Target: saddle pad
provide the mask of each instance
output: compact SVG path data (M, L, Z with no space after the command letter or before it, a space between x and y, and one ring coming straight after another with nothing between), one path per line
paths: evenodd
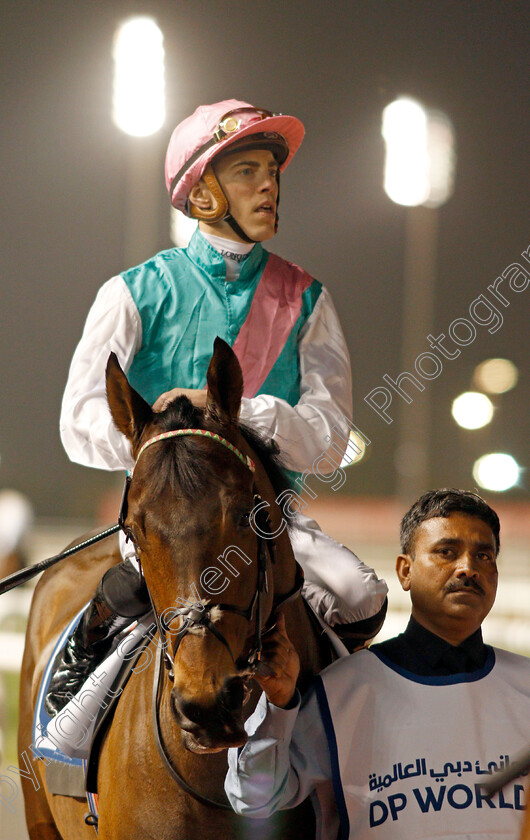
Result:
M110 689L121 670L128 665L136 650L145 640L151 627L148 615L141 624L136 621L117 637L113 650L88 678L75 696L55 717L50 717L43 706L56 657L61 652L84 612L83 607L61 634L56 644L43 674L35 711L33 727L33 744L40 755L53 761L82 769L84 773L93 733L100 712L111 704L113 697ZM51 771L51 777L64 778L64 774Z
M85 608L84 606L65 628L57 640L43 674L37 699L33 723L33 744L35 752L47 759L76 767L82 768L82 757L73 757L62 751L60 744L52 741L48 735L47 729L51 719L44 707L44 702L52 674L53 664L57 656L63 649L68 638L78 624Z
M66 763L62 761L52 760L46 767L46 785L50 793L56 795L60 795L78 798L85 800L86 796L85 784L86 760L80 760L78 764Z

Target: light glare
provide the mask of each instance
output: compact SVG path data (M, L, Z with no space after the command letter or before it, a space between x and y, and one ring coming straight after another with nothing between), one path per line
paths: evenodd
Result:
M489 423L492 419L494 411L493 405L490 399L483 394L476 392L464 392L452 402L452 413L453 417L459 426L468 429L476 429L481 428Z
M515 364L508 359L500 358L493 358L485 361L478 365L474 373L474 380L475 384L487 393L498 394L504 393L514 388L518 380L518 370Z
M171 206L170 215L170 235L173 242L177 247L186 247L197 227L198 221L187 216L175 208Z
M409 206L421 205L428 197L427 120L427 114L420 104L409 98L400 98L384 108L382 134L386 144L386 156L384 186L388 196L397 203Z
M165 122L165 87L163 35L155 21L148 17L136 17L126 21L119 27L115 36L113 53L114 61L113 119L117 126L126 133L135 136L146 136L156 133Z
M363 458L366 452L366 444L361 435L353 430L350 430L348 443L340 466L343 469L352 464L360 462Z
M446 115L438 111L429 111L427 126L427 146L429 193L424 205L432 208L438 207L445 203L453 193L455 160L453 130L451 122Z
M407 206L423 205L437 208L447 200L453 192L455 156L452 125L448 117L439 111L427 111L419 102L407 97L401 97L386 107L383 112L382 134L386 144L384 188L388 196L396 203Z
M512 456L504 453L490 453L479 458L475 463L473 467L473 477L481 487L487 490L498 492L502 492L507 490L514 486L518 481L520 472L520 467Z

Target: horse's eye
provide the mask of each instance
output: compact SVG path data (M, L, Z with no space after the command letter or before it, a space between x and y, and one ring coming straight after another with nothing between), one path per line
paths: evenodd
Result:
M240 527L248 528L250 525L250 512L246 512L240 517L239 524Z

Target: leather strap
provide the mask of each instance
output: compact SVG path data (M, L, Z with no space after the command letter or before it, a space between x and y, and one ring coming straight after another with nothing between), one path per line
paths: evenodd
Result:
M219 808L224 810L233 811L228 802L222 802L208 798L196 790L183 778L166 749L160 727L159 712L159 704L163 682L163 675L164 671L161 667L161 650L158 646L156 657L155 671L153 683L152 705L153 713L153 728L156 746L160 757L164 766L169 774L179 785L182 789L193 797L202 804L212 807Z
M204 221L208 223L215 223L220 221L225 218L228 212L228 202L224 193L215 175L211 164L208 164L203 173L202 178L206 184L213 196L215 201L214 207L209 210L203 210L190 203L190 214L192 218Z

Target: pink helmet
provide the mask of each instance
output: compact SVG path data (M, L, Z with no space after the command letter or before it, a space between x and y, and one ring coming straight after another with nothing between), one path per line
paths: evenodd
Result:
M191 189L200 179L211 160L229 146L251 135L260 135L260 140L263 144L282 148L278 160L281 170L285 169L299 147L305 134L303 124L295 117L272 113L235 99L229 100L198 107L194 113L175 128L169 142L165 165L165 178L172 205L189 216L188 199Z

